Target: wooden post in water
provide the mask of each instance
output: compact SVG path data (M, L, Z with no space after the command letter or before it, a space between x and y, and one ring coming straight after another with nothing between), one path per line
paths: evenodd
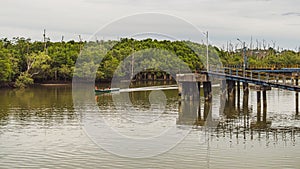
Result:
M231 106L235 107L235 96L236 98L235 92L236 94L235 89L235 81L230 80L226 80L227 85L228 97L230 105Z
M248 114L248 109L249 97L249 93L248 92L244 92L243 95L243 111L244 115Z
M244 82L243 83L243 92L249 93L249 87L248 83Z
M233 108L235 108L236 100L236 82L234 81L232 81L232 89L233 87L232 92L232 97L233 95L232 100L232 104Z
M226 80L227 85L228 97L228 98L233 97L233 81L229 80Z
M267 112L267 103L266 90L263 90L263 122L266 122Z
M248 126L247 125L247 122L249 119L248 120L246 119L250 117L248 115L249 111L248 105L249 101L248 103L249 94L248 92L244 92L243 95L243 111L244 123L244 127ZM246 138L245 133L244 131L244 139Z
M257 122L260 122L261 120L261 91L257 91Z
M239 112L240 110L240 83L241 82L237 81L237 106Z

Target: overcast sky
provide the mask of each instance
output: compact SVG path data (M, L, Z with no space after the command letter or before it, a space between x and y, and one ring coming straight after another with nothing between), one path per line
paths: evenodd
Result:
M9 38L20 36L25 37L29 37L33 40L42 40L43 29L47 29L47 35L52 40L59 41L63 35L66 41L72 39L78 40L80 34L85 41L100 28L120 18L141 13L150 12L166 14L180 18L192 24L202 31L209 31L209 38L211 43L220 47L225 46L227 42L238 43L236 39L238 38L249 43L252 35L254 43L257 39L260 41L265 40L269 43L275 42L276 47L294 49L300 46L300 1L296 0L1 0L0 11L0 38L8 37Z

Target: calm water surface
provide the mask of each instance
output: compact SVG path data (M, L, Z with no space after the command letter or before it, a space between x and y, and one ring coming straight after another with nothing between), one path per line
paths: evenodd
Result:
M124 129L131 129L133 122L126 121L126 119L139 119L148 120L159 119L161 124L157 125L158 129L165 127L169 124L173 124L182 131L189 130L189 134L177 145L164 153L146 158L130 158L111 153L97 145L87 134L83 122L89 117L89 111L84 114L78 114L73 103L71 86L47 87L40 87L21 90L0 90L0 168L134 168L300 168L300 136L299 132L300 124L299 118L295 112L295 93L276 89L267 92L267 115L266 120L258 121L257 116L256 91L250 90L248 106L243 105L243 97L240 98L240 106L231 107L232 103L225 102L223 109L220 103L220 92L217 88L214 92L212 104L203 105L205 100L201 99L201 105L196 107L190 102L179 102L177 90L163 90L166 98L166 105L163 113L157 115L149 100L152 91L141 91L129 92L129 96L134 108L140 110L150 110L149 113L141 113L133 114L114 104L114 96L122 96L125 92L101 95L93 98L95 105L100 109L98 113L109 120L122 134L130 136L135 131ZM208 130L203 127L205 119L209 118L216 125ZM141 137L147 137L148 131L154 128L143 128ZM213 112L209 115L204 114L208 106ZM109 133L100 133L104 140ZM95 106L87 104L81 107ZM115 144L117 148L123 144ZM203 140L203 133L206 133Z

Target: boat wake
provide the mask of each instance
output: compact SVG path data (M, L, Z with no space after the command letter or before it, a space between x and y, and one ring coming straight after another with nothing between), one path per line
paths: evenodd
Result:
M132 88L120 89L119 93L120 92L128 92L141 91L145 91L160 90L171 90L178 89L178 86L176 85L169 85L167 86L156 86L146 87Z

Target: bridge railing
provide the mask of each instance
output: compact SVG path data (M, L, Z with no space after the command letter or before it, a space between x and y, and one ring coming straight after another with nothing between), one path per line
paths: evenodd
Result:
M300 68L300 65L298 64L284 65L286 64L268 64L266 65L260 65L262 66L254 65L250 65L246 68L248 69L251 70L263 69L268 70L273 70L285 68ZM242 65L235 65L227 64L229 65L224 65L224 67L231 68L241 68L244 66Z
M237 68L230 68L226 67L222 68L218 67L210 67L210 72L213 72L226 75L229 75L233 77L246 78L250 80L264 81L265 82L277 84L290 85L295 85L294 83L296 78L299 78L296 76L292 76L288 75L271 73L267 72L259 72L248 70L243 71L243 69Z

